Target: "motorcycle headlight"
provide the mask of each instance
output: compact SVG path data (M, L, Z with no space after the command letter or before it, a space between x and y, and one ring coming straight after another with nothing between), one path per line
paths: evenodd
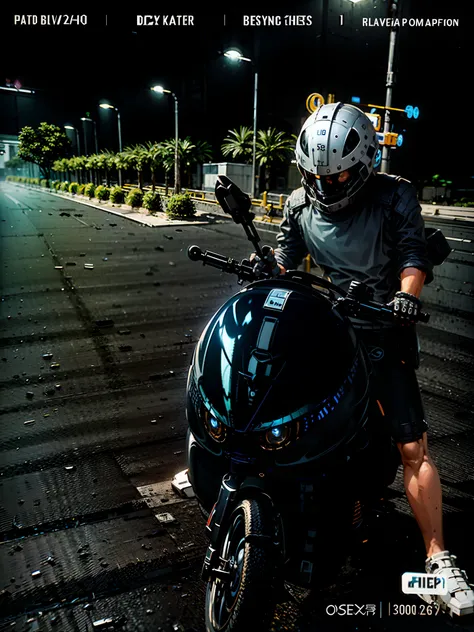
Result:
M274 450L282 448L287 445L290 441L291 437L291 429L289 424L285 424L287 425L277 426L272 428L265 432L261 443L261 447L266 450Z
M213 439L217 442L221 443L225 441L227 435L227 431L225 426L217 419L209 413L206 409L203 414L204 420L204 424L209 435Z

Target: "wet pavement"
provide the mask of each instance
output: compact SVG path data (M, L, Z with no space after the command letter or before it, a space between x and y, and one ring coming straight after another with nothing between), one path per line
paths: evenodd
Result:
M154 227L49 193L3 184L0 191L1 269L0 486L0 630L82 630L166 631L203 630L204 586L198 577L206 544L203 519L193 499L181 499L171 490L170 479L185 466L184 443L186 428L184 397L187 371L195 342L208 319L225 300L240 289L232 277L187 259L187 247L193 244L240 259L249 254L249 244L241 228L215 216L184 224L165 223ZM332 584L311 595L289 585L287 600L279 603L272 629L331 632L335 630L474 630L473 622L454 623L446 616L395 615L393 605L419 605L423 602L399 593L399 576L407 570L423 570L424 553L421 539L406 502L400 473L390 491L386 511L374 518L366 538ZM470 576L474 578L474 510L473 339L463 335L472 324L458 315L459 329L442 309L428 308L437 327L419 326L423 357L418 375L430 424L430 446L443 483L446 541ZM376 605L374 616L328 615L327 606L350 603ZM269 229L261 238L273 246L276 234ZM170 514L174 520L165 523L155 516Z

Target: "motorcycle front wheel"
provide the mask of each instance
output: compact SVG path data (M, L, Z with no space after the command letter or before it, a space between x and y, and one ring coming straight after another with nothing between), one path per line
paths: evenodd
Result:
M270 543L274 529L271 516L266 513L262 503L254 499L245 499L240 502L232 513L227 531L221 547L219 569L230 572L225 579L221 577L211 577L207 583L205 609L206 628L207 632L248 632L252 630L263 631L269 629L275 607L275 599L274 582L276 570L275 560L277 557Z

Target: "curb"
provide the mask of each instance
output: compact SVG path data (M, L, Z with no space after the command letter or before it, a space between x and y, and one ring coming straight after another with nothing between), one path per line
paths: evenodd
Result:
M168 227L175 225L209 225L211 222L205 220L201 221L198 219L194 221L180 220L162 220L156 219L163 223L150 223L136 216L137 212L134 217L129 216L132 211L127 211L127 213L122 213L104 205L99 206L99 205L69 196L54 192L47 189L38 187L38 188L20 183L12 183L8 182L7 184L23 188L32 191L40 192L55 196L59 198L85 205L94 208L98 210L105 211L116 216L124 218L146 226L152 228Z

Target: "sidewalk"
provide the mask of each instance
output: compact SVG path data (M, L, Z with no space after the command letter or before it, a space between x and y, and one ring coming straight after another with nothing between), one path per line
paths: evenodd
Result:
M213 217L208 217L211 211L201 210L197 209L195 217L181 220L168 218L165 212L158 212L154 214L150 214L148 210L142 208L138 209L133 209L127 205L114 205L108 202L104 202L100 201L95 198L90 199L86 196L76 194L62 193L54 192L48 189L41 187L19 183L5 182L10 187L19 187L24 188L42 193L46 193L69 201L79 203L103 211L152 227L179 225L205 225L211 223Z

